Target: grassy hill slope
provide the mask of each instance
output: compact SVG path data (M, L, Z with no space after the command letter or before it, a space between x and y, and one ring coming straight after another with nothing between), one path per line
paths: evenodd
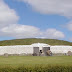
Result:
M72 46L72 43L67 41L60 40L52 39L39 39L33 38L30 38L26 39L20 39L10 40L0 41L0 46L15 45L31 45L31 44L40 42L41 43L45 43L51 45L68 45Z

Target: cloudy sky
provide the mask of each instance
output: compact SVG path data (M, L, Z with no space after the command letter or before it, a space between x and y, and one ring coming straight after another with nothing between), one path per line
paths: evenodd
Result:
M23 38L40 38L55 39L70 41L72 41L72 0L0 0L0 40L18 39Z

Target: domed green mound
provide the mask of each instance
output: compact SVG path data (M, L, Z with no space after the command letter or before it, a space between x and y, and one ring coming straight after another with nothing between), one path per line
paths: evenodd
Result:
M37 42L41 43L45 43L51 45L68 45L72 46L72 42L65 41L61 40L53 39L40 39L32 38L28 38L26 39L20 39L10 40L0 41L0 46L11 45L29 45L35 43L39 43Z

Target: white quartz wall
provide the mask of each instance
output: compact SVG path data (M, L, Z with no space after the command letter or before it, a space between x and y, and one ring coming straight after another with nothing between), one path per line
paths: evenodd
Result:
M2 55L6 53L11 54L25 54L23 53L28 54L33 54L33 47L35 46L29 45L17 45L15 46L0 46L0 55ZM51 49L52 53L68 53L66 52L71 51L72 53L72 46L50 46L50 51ZM42 50L42 46L41 47L40 45L39 50Z
M71 51L72 53L72 46L51 46L50 49L52 52L53 53L68 53L66 52Z
M4 53L13 54L22 54L23 53L28 54L32 54L33 52L33 47L30 45L17 45L15 46L0 46L0 55L3 55Z

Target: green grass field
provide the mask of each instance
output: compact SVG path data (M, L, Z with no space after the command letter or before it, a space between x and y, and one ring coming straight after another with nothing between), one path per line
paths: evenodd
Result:
M49 57L45 57L33 56L10 56L8 57L0 56L0 66L8 65L6 66L10 65L11 66L15 66L26 65L24 66L29 65L71 65L72 67L72 56L58 56L54 57L56 56Z
M10 56L8 57L0 56L0 72L72 72L72 56L55 56L57 57L53 56L52 57L50 56L46 57L42 57L36 56L38 57L34 56Z

